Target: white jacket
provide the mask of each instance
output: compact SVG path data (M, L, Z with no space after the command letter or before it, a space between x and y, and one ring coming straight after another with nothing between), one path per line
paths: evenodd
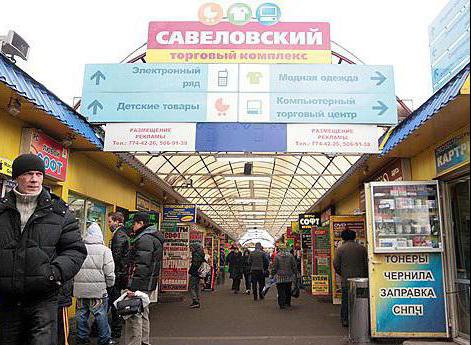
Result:
M74 279L74 289L73 293L76 298L101 298L105 296L107 292L107 287L113 286L115 282L114 263L111 250L103 244L103 234L98 224L92 223L87 230L87 234L84 239L88 254L80 270Z

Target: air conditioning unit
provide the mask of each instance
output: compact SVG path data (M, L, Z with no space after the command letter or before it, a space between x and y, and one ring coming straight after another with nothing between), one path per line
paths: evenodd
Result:
M21 58L26 61L29 53L30 47L26 41L19 35L14 31L10 30L6 36L0 36L0 52L5 55L16 56L22 57Z

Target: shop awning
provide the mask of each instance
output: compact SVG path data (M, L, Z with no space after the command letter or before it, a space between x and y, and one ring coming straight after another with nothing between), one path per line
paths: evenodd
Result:
M4 56L0 54L0 83L3 83L19 95L23 97L39 109L53 117L62 123L75 133L83 137L99 149L102 149L103 145L101 140L97 136L90 124L79 114L50 91L43 85L34 79L10 61Z
M406 119L397 126L390 130L390 132L384 145L381 154L385 155L414 132L418 128L428 121L451 101L455 99L460 93L460 91L470 73L470 67L469 65L439 90L429 99Z

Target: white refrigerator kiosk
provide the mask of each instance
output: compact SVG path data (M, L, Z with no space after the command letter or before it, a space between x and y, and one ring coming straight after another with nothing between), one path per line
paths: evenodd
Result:
M374 182L365 184L369 270L369 279L371 337L448 337L448 324L446 298L443 269L443 252L442 223L440 213L440 203L438 183L434 181L422 182Z

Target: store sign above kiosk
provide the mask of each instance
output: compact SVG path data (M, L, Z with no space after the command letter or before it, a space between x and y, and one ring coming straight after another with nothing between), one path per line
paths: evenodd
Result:
M254 22L241 26L234 25L228 22L222 22L211 27L198 22L149 22L146 61L151 63L291 63L310 64L314 63L331 64L330 24L323 22L283 22L268 27L259 23Z
M62 182L66 180L69 153L67 149L56 141L37 129L31 128L25 128L23 131L21 149L21 153L32 153L37 155L44 160L46 171L46 176L52 179Z
M435 156L437 175L440 175L449 172L466 164L469 164L470 160L470 134L471 133L467 132L450 140L436 149L435 152Z

